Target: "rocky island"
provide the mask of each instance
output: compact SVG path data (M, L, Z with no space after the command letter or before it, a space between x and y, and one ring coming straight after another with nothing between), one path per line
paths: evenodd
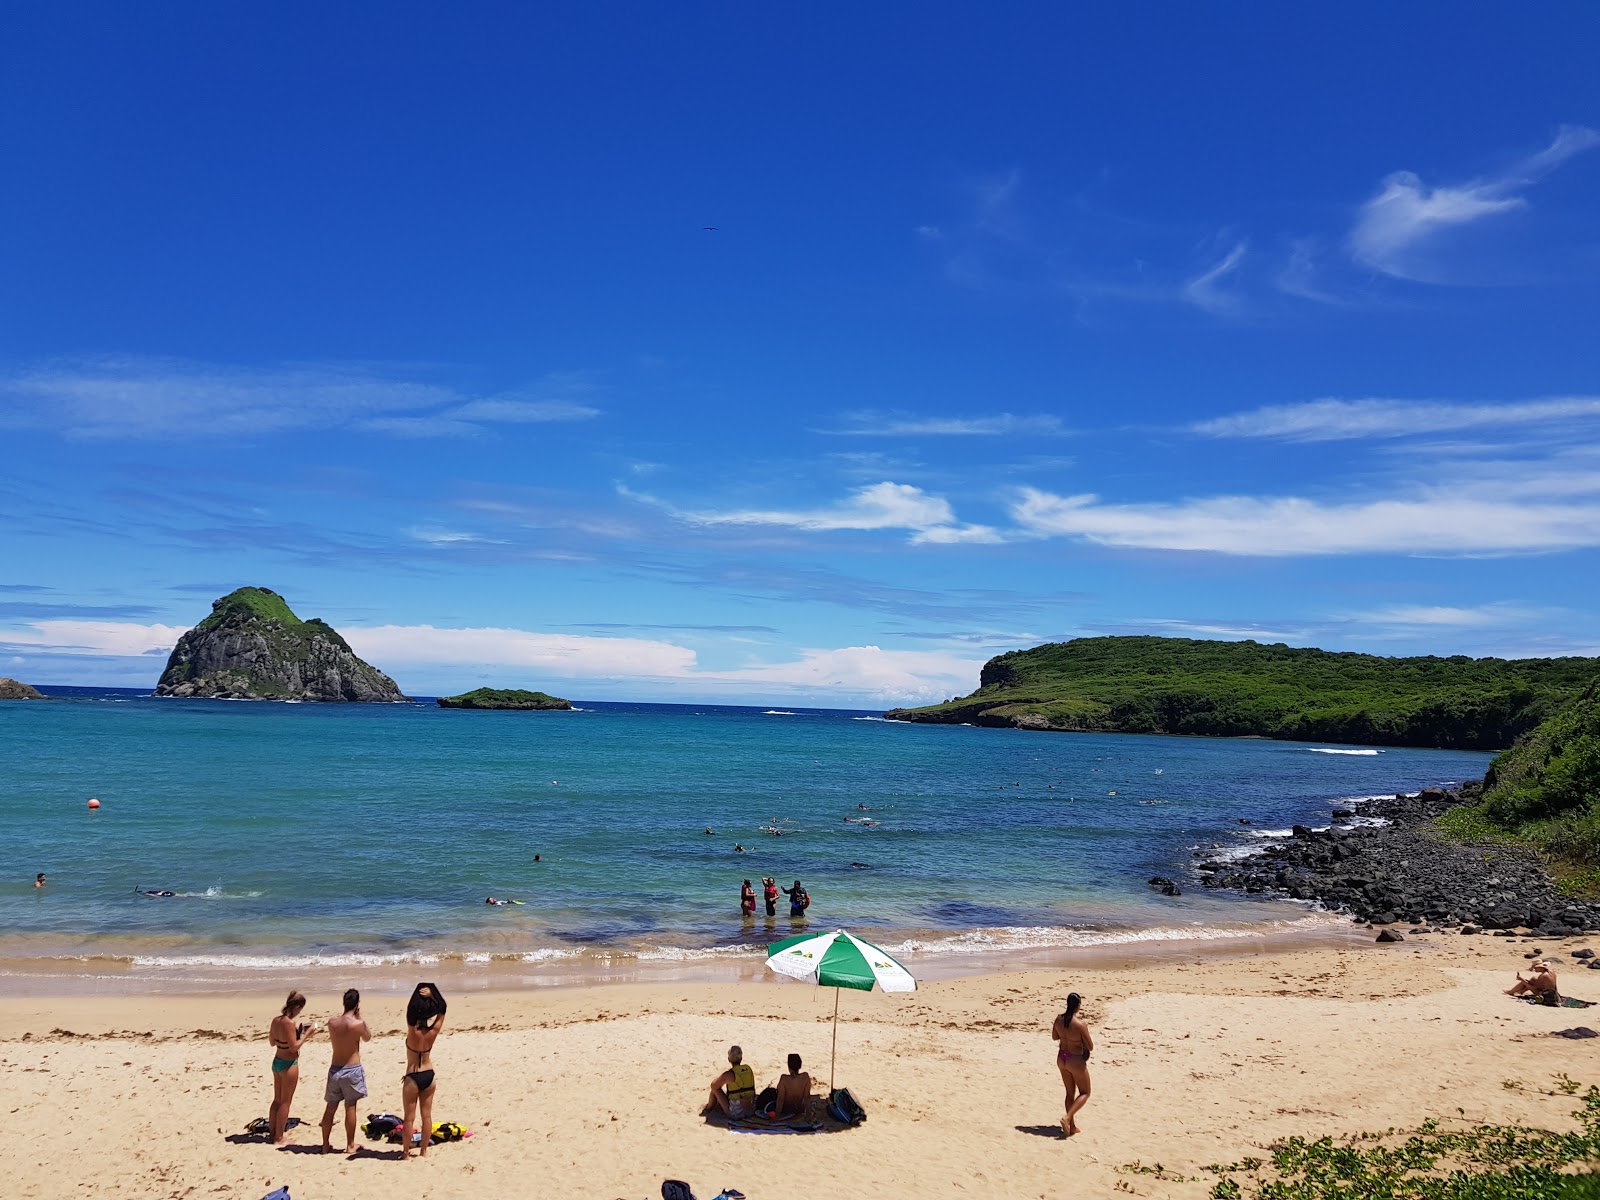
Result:
M211 614L180 638L155 689L156 696L342 702L390 702L406 700L392 679L358 657L340 635L320 619L300 620L278 594L267 588L242 587L214 602Z
M1513 659L1427 656L1398 658L1269 644L1139 636L1078 638L996 656L983 667L977 692L936 705L888 711L892 720L1060 731L1233 736L1478 750L1501 750L1581 692L1600 671L1600 658Z
M8 677L0 677L0 700L24 700L45 699L44 694L29 685Z
M570 701L541 692L518 689L493 689L485 687L455 696L437 698L437 705L442 708L485 710L491 709L512 710L569 710L573 707Z

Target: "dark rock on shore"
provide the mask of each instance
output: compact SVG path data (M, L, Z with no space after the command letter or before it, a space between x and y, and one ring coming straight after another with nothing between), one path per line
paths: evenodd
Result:
M0 677L0 700L26 700L45 699L45 695L29 685L8 677Z
M300 620L279 595L267 588L245 587L214 602L212 613L180 638L154 691L157 696L210 698L364 702L390 702L406 700L392 679L358 657L337 632L319 619Z
M1500 931L1524 929L1537 936L1553 938L1600 931L1600 905L1560 895L1540 860L1528 849L1507 845L1446 842L1434 831L1433 820L1459 803L1476 801L1482 785L1473 782L1459 789L1429 788L1415 794L1368 802L1360 808L1362 818L1384 818L1387 825L1334 826L1320 831L1296 825L1292 835L1243 860L1201 863L1197 869L1205 886L1312 901L1378 926L1399 922Z

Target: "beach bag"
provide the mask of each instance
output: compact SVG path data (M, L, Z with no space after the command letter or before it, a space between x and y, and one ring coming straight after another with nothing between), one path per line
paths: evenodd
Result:
M834 1089L830 1094L827 1106L828 1113L833 1119L851 1127L857 1126L866 1120L867 1114L847 1089Z
M263 1198L263 1200L291 1200L290 1194L286 1185L277 1189Z
M379 1114L369 1114L367 1121L363 1126L363 1131L369 1140L381 1140L398 1128L403 1124L403 1119L391 1113L381 1113Z
M244 1130L247 1135L262 1136L270 1134L271 1126L268 1118L256 1118L248 1123Z
M449 1122L441 1122L434 1125L431 1141L436 1142L449 1142L460 1141L466 1135L466 1131L459 1123Z
M664 1180L661 1186L662 1200L695 1200L694 1194L687 1183L677 1180Z
M768 1086L760 1092L756 1099L756 1112L763 1115L770 1115L776 1104L778 1095L776 1087Z

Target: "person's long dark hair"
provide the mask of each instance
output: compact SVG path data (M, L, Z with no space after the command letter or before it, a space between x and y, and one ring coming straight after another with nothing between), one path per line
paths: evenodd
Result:
M447 1006L445 1000L436 984L423 982L417 985L407 1004L406 1017L408 1026L424 1030L431 1029L434 1018L445 1015Z
M287 1000L281 1010L281 1014L286 1017L295 1015L299 1009L303 1009L306 1003L305 995L296 990L291 990L288 994Z
M1081 996L1075 992L1068 995L1065 1012L1063 1014L1063 1025L1070 1024L1080 1007L1081 1003Z

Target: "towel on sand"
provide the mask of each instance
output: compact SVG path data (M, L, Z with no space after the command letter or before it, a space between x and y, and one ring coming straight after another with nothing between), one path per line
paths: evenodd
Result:
M1585 1001L1571 997L1561 997L1559 1004L1551 1004L1538 996L1522 996L1517 999L1537 1005L1553 1007L1580 1009L1594 1006L1594 1002Z

